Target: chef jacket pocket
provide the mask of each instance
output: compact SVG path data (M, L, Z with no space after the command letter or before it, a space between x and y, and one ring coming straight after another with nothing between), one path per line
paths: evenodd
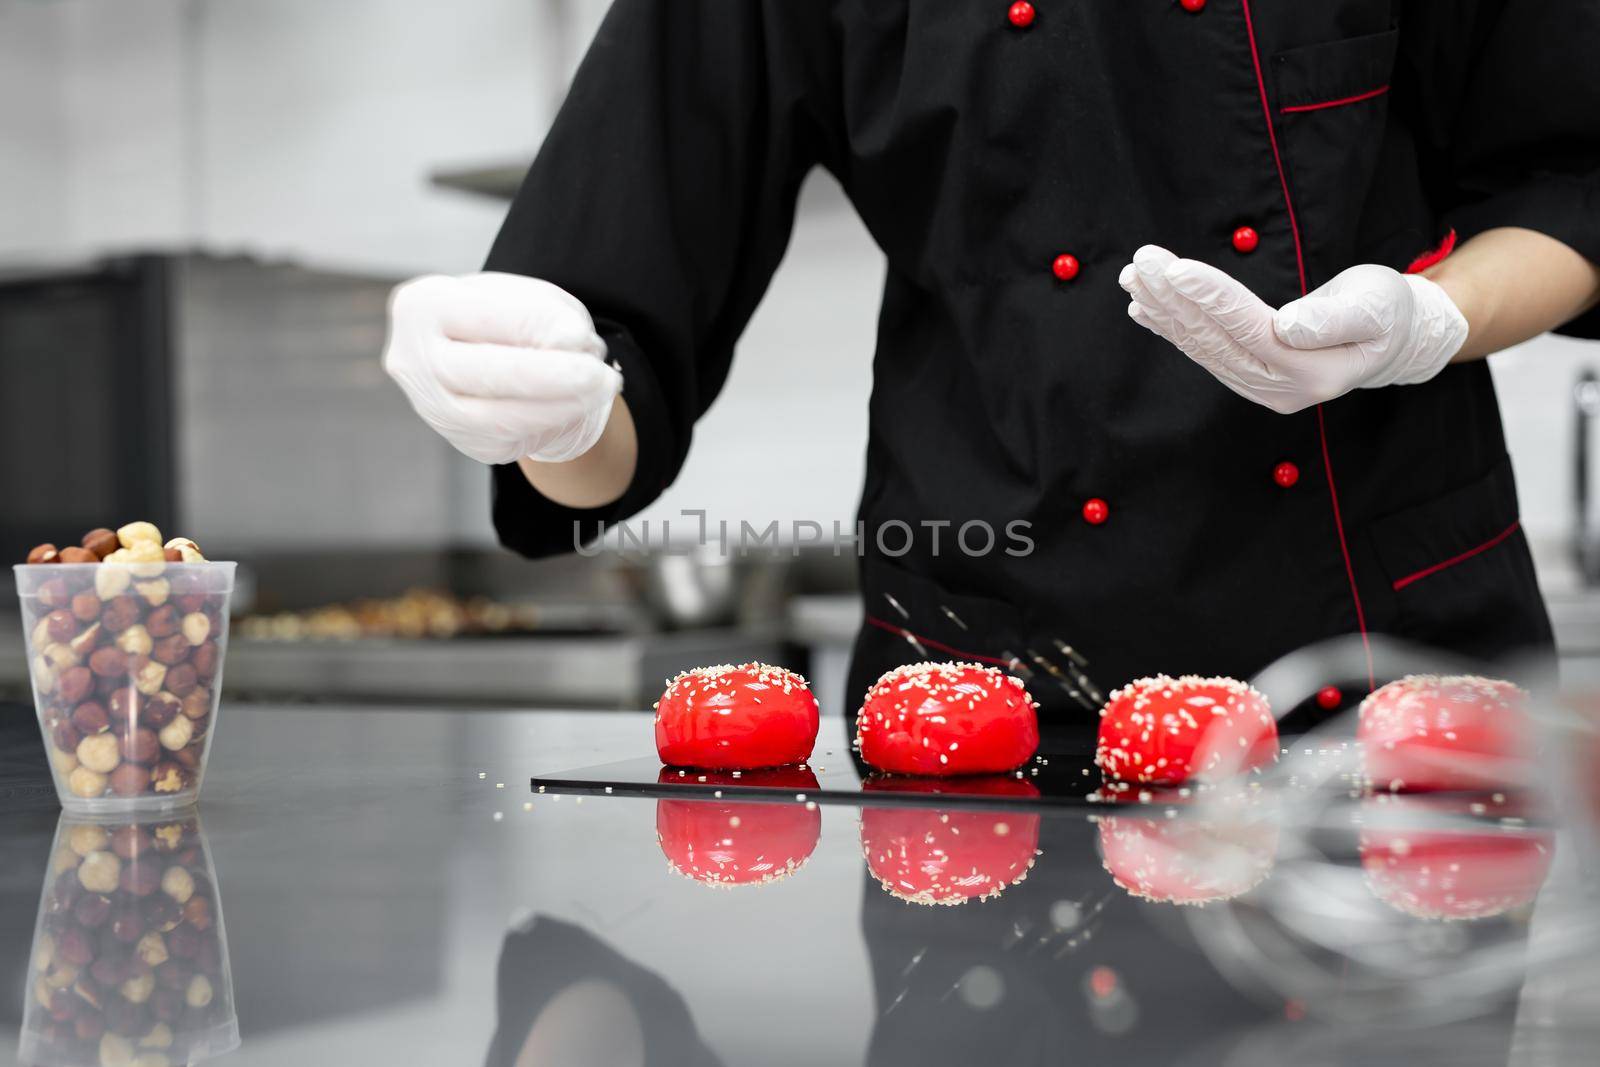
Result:
M1353 262L1361 211L1367 202L1388 120L1387 97L1396 55L1398 29L1382 33L1315 44L1278 53L1270 61L1274 86L1273 121L1281 139L1287 178L1308 270L1308 283L1313 289Z
M1490 658L1521 648L1550 644L1550 630L1526 540L1520 528L1511 462L1507 456L1480 480L1373 522L1369 534L1393 598L1394 628L1400 636L1432 646Z

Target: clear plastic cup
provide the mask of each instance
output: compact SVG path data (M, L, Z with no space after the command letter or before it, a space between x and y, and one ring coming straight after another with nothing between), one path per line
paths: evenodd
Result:
M15 570L36 709L60 802L69 812L106 813L167 810L194 803L201 787L217 710L235 569L233 562L18 565Z
M67 1067L115 1063L189 1064L236 1049L240 1041L219 891L208 846L196 812L166 816L113 817L61 815L41 896L29 965L18 1052L21 1063Z

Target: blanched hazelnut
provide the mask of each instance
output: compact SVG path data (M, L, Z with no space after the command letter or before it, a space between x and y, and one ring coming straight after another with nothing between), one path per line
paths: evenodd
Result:
M157 641L151 654L152 658L169 667L182 663L189 655L192 647L182 634L175 634Z
M97 563L99 558L86 549L76 546L70 546L59 550L58 562L65 564L80 564Z
M182 845L185 835L183 823L167 823L156 828L152 835L155 847L160 851L168 853L174 852Z
M144 521L135 521L119 527L116 532L117 540L122 547L130 549L141 543L152 543L159 548L164 544L161 532L154 524Z
M137 762L122 762L109 776L109 784L112 791L118 796L129 797L137 796L144 792L150 783L150 769Z
M90 669L82 666L72 666L61 670L57 678L55 692L65 704L75 704L87 697L93 685L94 677Z
M46 976L44 981L53 991L71 987L78 979L79 967L62 960ZM63 943L68 939L65 932L62 938Z
M64 844L54 852L51 858L51 872L53 876L58 876L68 871L74 870L83 858Z
M126 593L131 583L132 575L124 566L104 564L95 570L94 575L95 594L103 601L109 601Z
M166 578L158 577L153 577L146 580L139 580L134 582L134 592L152 606L160 606L165 604L171 593L171 584Z
M58 551L56 545L49 543L44 543L36 546L29 551L26 558L26 563L32 565L56 563L58 559Z
M115 855L107 851L95 851L84 857L77 870L78 879L83 888L92 892L106 894L115 892L119 885L122 863Z
M162 877L161 890L181 905L189 901L193 895L195 887L193 876L184 867L176 865L168 868Z
M197 974L190 981L187 988L185 998L187 1004L192 1008L201 1008L209 1005L213 997L213 989L210 981L204 974Z
M159 739L162 747L172 751L184 748L193 737L194 730L192 721L185 716L179 716L163 727L159 734Z
M148 1050L138 1053L130 1067L172 1067L171 1062L163 1052Z
M135 948L135 952L138 958L152 969L159 966L170 958L165 941L159 933L152 931L141 937Z
M49 632L51 613L47 612L39 617L33 625L29 635L29 644L41 651L51 643Z
M97 528L85 534L80 542L83 547L95 554L97 558L103 559L119 547L120 543L115 532L106 528Z
M58 609L44 616L43 625L49 641L60 643L68 642L79 633L79 622L70 610Z
M155 984L153 971L145 971L135 976L127 979L120 985L119 990L122 996L132 1004L144 1004L149 998L154 989Z
M192 612L183 616L181 623L181 632L191 646L200 646L210 637L212 628L210 618L202 612Z
M134 675L135 686L141 694L148 696L154 695L162 689L167 669L166 665L152 660L143 664Z
M134 1067L134 1050L130 1041L121 1035L111 1032L107 1032L101 1036L98 1050L100 1063L100 1067Z
M103 795L107 786L106 776L80 765L69 774L67 783L70 793L82 798L93 798Z
M184 768L173 762L165 762L157 765L152 774L152 782L153 790L159 794L167 794L179 792L186 787L187 779Z
M163 1022L157 1022L139 1041L140 1047L154 1049L165 1049L171 1047L174 1041L174 1035L170 1026Z
M125 653L133 655L149 655L154 647L154 641L146 626L135 624L129 626L117 635L115 642L117 648Z
M77 758L82 767L102 775L110 773L121 761L120 746L116 737L108 732L85 737L80 743L76 751Z
M98 644L102 635L102 628L97 621L89 625L69 642L68 647L75 658L80 662L85 658L90 655Z
M41 694L48 694L53 692L57 687L59 680L58 672L50 659L42 653L35 656L30 666L32 680L37 691Z
M110 835L102 827L92 824L78 824L69 829L66 840L68 846L81 857L107 848L110 842Z
M73 744L71 752L61 748L53 748L50 755L56 774L64 779L80 766L74 753L77 745Z

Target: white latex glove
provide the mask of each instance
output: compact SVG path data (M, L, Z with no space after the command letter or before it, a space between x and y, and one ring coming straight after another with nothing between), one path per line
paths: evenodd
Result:
M1128 311L1133 320L1172 343L1236 393L1280 413L1292 413L1335 398L1354 389L1419 383L1433 378L1459 350L1469 334L1466 319L1442 288L1420 275L1403 275L1382 265L1364 264L1349 268L1312 293L1274 310L1232 277L1217 268L1147 245L1138 250L1118 281L1133 298Z
M511 274L483 273L460 277L433 275L416 278L397 287L390 300L390 334L382 362L423 420L466 456L487 464L509 463L526 456L549 462L568 461L588 451L599 440L623 381L620 373L606 362L606 348L582 302L549 282Z

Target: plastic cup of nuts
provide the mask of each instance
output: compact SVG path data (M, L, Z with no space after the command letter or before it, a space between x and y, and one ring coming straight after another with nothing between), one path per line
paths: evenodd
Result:
M215 725L236 564L206 561L193 542L179 537L163 543L155 526L138 521L115 530L92 530L78 547L37 546L15 572L37 712L59 799L67 811L93 813L171 810L197 800Z
M62 815L42 893L29 964L19 1046L19 1062L63 1067L97 1064L112 1067L168 1067L226 1053L240 1044L220 899L207 845L198 818L191 812L165 818Z

